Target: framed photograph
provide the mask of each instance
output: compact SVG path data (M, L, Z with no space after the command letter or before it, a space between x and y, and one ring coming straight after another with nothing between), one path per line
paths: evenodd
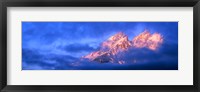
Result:
M55 92L64 91L72 91L76 92L85 91L106 91L157 92L199 92L199 73L199 36L199 19L200 4L199 0L123 0L101 0L97 1L87 0L47 0L43 1L39 0L5 0L0 2L0 29L1 40L0 50L1 54L0 59L0 78L0 87L2 92L27 92L40 91L38 92L49 91Z

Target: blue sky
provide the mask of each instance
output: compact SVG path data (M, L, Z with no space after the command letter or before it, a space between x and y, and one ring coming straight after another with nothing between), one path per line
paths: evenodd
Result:
M178 61L178 22L22 22L22 70L58 70L79 69L77 70L84 69L93 69L95 68L86 68L96 66L100 67L95 69L123 69L123 67L127 69L149 69L141 67L146 65L153 66L158 66L157 64L153 64L133 65L135 67L137 66L138 68L128 68L125 66L118 68L111 68L115 66L109 64L103 65L110 68L105 68L102 66L97 64L93 64L86 62L80 67L73 67L68 64L74 62L79 61L80 57L88 54L94 51L99 49L100 44L111 36L121 31L128 35L130 41L131 40L146 29L153 33L157 32L163 35L164 39L164 43L162 47L159 52L160 57L162 62L158 62L164 65L157 69L162 69L162 67L167 66L162 70L168 69L177 69ZM148 58L146 59L151 58L148 56L144 56ZM167 60L168 62L163 62ZM140 57L142 56L137 56ZM151 69L153 68L148 68Z

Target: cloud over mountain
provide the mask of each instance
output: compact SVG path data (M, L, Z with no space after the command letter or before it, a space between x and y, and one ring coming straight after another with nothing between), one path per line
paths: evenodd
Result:
M100 50L93 52L81 58L88 59L91 61L95 61L103 63L109 62L113 63L117 63L122 64L127 63L127 59L126 61L124 57L126 57L125 55L131 52L133 52L133 54L135 50L133 49L142 48L146 48L150 50L151 51L156 51L163 42L163 36L161 34L157 33L154 33L152 34L148 31L146 30L137 36L133 38L134 39L130 41L128 40L128 36L122 32L118 32L118 33L112 36L107 40L101 43ZM133 60L134 62L136 61L134 60Z

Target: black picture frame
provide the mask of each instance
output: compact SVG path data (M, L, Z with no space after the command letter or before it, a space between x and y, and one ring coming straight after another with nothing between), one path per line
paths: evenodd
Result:
M199 43L200 29L200 0L95 0L41 0L1 0L0 3L0 54L1 52L0 59L0 88L1 92L44 92L65 92L63 91L73 92L92 91L90 92L97 91L101 92L99 91L131 92L200 92L200 84L199 86L200 80L200 72L199 74L200 69L199 56L199 47L200 41ZM193 71L194 75L193 80L194 85L131 85L117 85L119 86L111 85L76 85L78 86L68 85L64 86L58 85L54 85L50 86L46 85L7 85L7 7L69 7L67 6L74 7L108 7L193 7L193 63Z

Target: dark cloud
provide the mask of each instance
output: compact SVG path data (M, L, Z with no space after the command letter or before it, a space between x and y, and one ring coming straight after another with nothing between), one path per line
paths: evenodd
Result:
M129 63L122 65L110 63L105 63L91 62L84 60L79 59L81 58L76 58L71 56L65 55L46 54L44 55L40 54L36 51L35 50L31 50L23 49L23 70L33 70L37 69L48 70L75 70L73 69L80 70L177 70L178 68L178 54L173 54L173 56L169 53L162 53L165 52L170 52L169 49L163 50L164 48L157 52L152 51L145 48L138 49L134 49L134 48L128 52L127 51L124 55L125 62L126 61L132 62L132 60L136 60L138 62L134 63Z
M39 69L37 68L44 70L53 70L57 69L55 70L69 69L73 69L71 65L69 65L75 61L80 60L76 58L68 55L64 55L48 54L48 53L43 55L43 54L38 53L38 51L36 50L23 49L22 52L23 59L22 57L23 64L22 62L23 66L22 69L25 70L30 70Z
M85 51L90 52L96 50L96 49L90 46L88 45L90 44L81 44L77 43L75 44L70 44L64 47L62 47L65 51L70 52L78 52Z

